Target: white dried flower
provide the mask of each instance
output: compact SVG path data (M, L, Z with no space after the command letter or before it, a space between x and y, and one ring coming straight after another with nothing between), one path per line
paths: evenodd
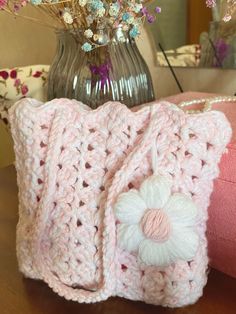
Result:
M93 37L93 33L91 29L86 29L88 30L85 30L84 34L86 38L92 38Z
M79 0L79 5L83 7L87 4L87 0Z
M101 8L97 10L96 15L98 17L103 17L106 11L105 8Z
M132 16L131 15L127 21L128 24L133 24L134 20L134 17Z
M135 13L139 13L141 10L143 6L142 4L138 4L138 3L134 5L134 11Z
M126 40L125 36L121 36L120 38L119 36L119 41L123 43L127 41Z
M64 22L68 24L72 24L73 22L73 18L70 12L66 10L67 11L64 11L62 15Z

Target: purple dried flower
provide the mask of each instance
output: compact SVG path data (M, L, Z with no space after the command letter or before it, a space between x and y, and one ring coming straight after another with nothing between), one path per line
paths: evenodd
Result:
M101 83L101 88L103 88L108 80L109 83L110 79L110 72L111 66L110 62L107 62L98 66L96 65L90 65L90 69L91 73L98 76L99 80ZM97 83L96 82L94 79L93 84Z
M155 17L153 15L149 14L148 13L147 18L148 23L153 23L155 21Z
M141 10L141 12L143 16L147 16L149 13L147 7L143 7Z
M161 7L158 7L158 5L155 9L155 11L157 14L161 13Z
M217 63L213 64L218 67L222 64L230 51L230 46L222 39L218 39L214 45L220 62L221 63L220 65L218 61L215 62Z

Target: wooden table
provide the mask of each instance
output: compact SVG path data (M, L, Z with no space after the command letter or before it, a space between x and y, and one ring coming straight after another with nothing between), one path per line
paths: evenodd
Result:
M17 197L16 177L14 167L0 169L0 314L60 314L64 313L99 314L130 314L134 313L141 314L143 313L148 314L156 313L161 314L173 313L171 314L236 314L236 279L231 278L215 270L211 270L208 283L204 291L204 295L195 305L179 309L173 310L149 305L139 302L134 302L118 298L112 298L107 301L98 304L86 305L67 301L53 293L47 285L41 282L23 278L18 271L15 250L15 229L17 221L17 208L18 204Z

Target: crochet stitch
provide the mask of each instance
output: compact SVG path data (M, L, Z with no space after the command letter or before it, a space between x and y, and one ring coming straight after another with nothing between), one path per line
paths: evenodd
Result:
M67 299L87 303L104 300L113 295L164 306L177 307L193 303L202 295L202 291L207 279L206 273L208 261L207 254L206 228L207 210L213 186L213 180L218 174L218 163L231 136L230 126L223 113L213 111L189 115L170 103L162 102L137 108L132 111L120 103L110 102L94 110L74 100L58 99L44 104L32 99L23 99L10 109L10 118L16 156L16 164L19 192L19 221L17 229L17 255L21 272L27 277L44 280L56 292ZM170 265L163 267L142 265L138 261L137 253L121 249L116 242L116 221L114 213L114 207L120 194L133 189L139 190L143 181L152 174L152 160L155 160L155 171L172 182L172 193L181 193L192 199L197 206L196 229L199 239L199 244L194 258L188 261L178 260ZM155 140L156 152L150 151Z

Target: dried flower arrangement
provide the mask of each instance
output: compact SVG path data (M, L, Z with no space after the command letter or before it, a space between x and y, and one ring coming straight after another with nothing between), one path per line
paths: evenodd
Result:
M43 11L53 18L52 20L54 25L46 25L55 28L62 28L70 30L82 30L84 38L82 49L87 52L99 46L108 44L113 35L115 30L120 27L125 31L129 32L129 35L134 38L140 34L140 28L146 19L150 23L154 22L157 14L161 13L161 8L157 6L153 12L150 12L147 5L150 0L0 0L0 10L3 10L18 17L20 9L28 5L32 5ZM236 0L227 0L229 5L228 11L225 17L225 20L229 20L235 8ZM206 0L207 6L211 8L216 5L216 0ZM99 30L106 30L107 35L104 39L104 34L100 39ZM35 22L35 18L23 16Z
M231 20L233 15L236 11L236 0L227 0L227 9L224 15L223 19L226 23L227 22ZM217 0L206 0L207 7L212 8L216 6L217 4Z
M134 38L139 35L141 26L146 19L151 24L156 18L156 14L161 12L161 7L156 7L154 12L151 14L142 0L119 0L114 2L110 0L29 0L0 0L0 9L16 16L19 16L19 10L27 5L37 6L39 10L43 11L53 18L52 20L55 25L47 25L56 28L76 30L78 29L83 30L85 41L82 47L83 51L91 51L92 49L105 44L112 38L113 31L120 26L125 31L129 31L129 35ZM104 35L101 42L99 39L99 30L106 29L107 37L104 42ZM32 20L34 19L30 17L25 17Z

